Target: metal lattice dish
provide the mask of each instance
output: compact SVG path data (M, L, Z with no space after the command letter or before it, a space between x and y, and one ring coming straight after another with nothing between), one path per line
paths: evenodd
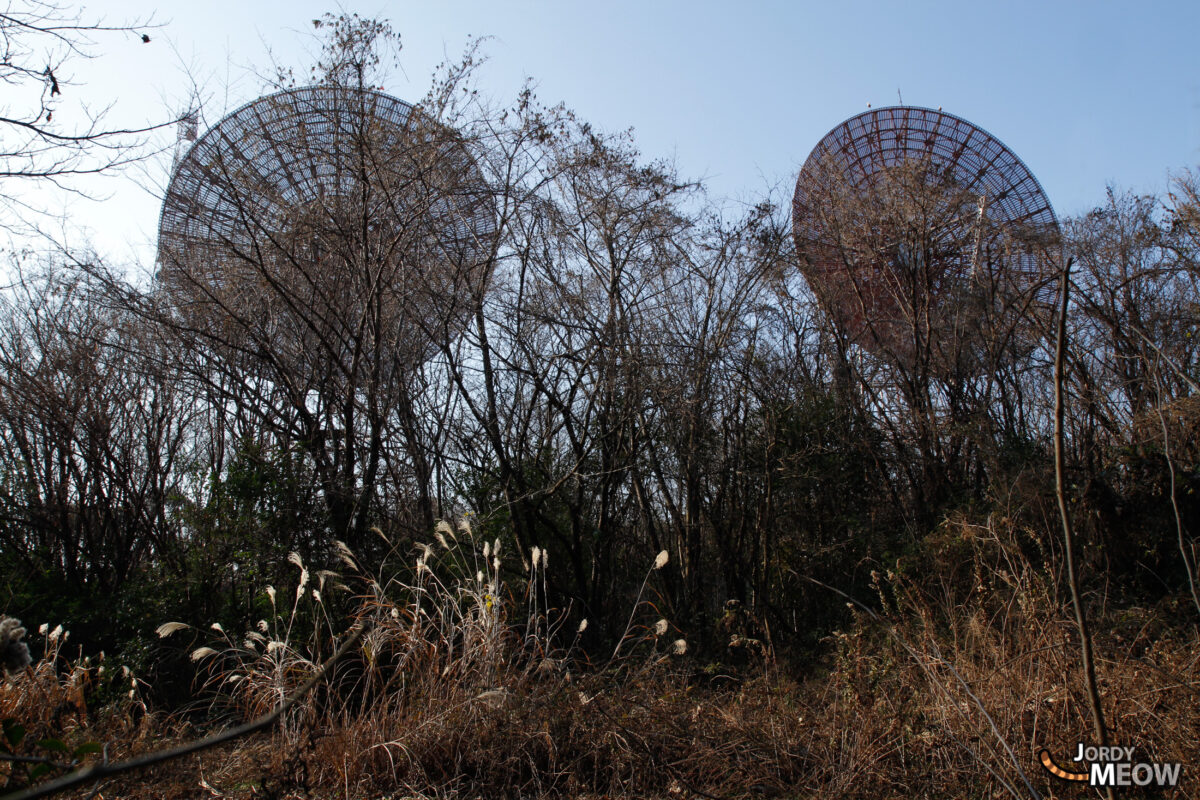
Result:
M364 325L372 332L372 346L407 365L427 357L434 337L451 334L462 325L485 283L496 230L494 203L483 176L460 136L410 105L380 92L334 87L308 87L264 96L229 114L197 140L176 166L164 201L159 225L158 282L185 323L213 332L226 326L229 337L260 338L286 357L301 365L313 352L361 345Z
M872 110L851 118L828 133L811 152L798 178L793 203L793 230L804 275L821 303L847 339L904 367L942 376L976 374L1029 347L1037 325L1031 324L1051 307L1058 224L1044 191L1022 161L994 137L959 117L925 108L902 106Z

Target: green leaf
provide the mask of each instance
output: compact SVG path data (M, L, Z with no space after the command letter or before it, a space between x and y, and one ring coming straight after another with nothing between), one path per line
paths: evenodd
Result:
M73 752L73 758L78 759L89 754L99 753L103 751L103 746L100 742L90 741L78 746Z
M26 729L14 720L10 718L3 720L3 731L5 738L14 749L19 746L25 735Z
M31 770L29 774L29 779L31 783L49 772L52 768L50 764L46 763L40 763Z
M55 739L44 739L37 742L36 746L45 750L49 750L64 753L68 752L68 748L61 740Z

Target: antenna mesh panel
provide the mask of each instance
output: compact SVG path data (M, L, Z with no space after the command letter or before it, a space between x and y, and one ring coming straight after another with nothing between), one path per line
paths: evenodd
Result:
M852 341L915 367L924 358L935 371L975 369L984 357L977 341L982 324L1013 326L1015 317L1053 302L1047 274L1047 248L1057 240L1058 222L1042 187L1020 159L989 133L956 116L928 109L904 106L876 109L847 120L825 136L808 157L798 179L793 202L793 230L805 276L830 315Z
M177 165L163 204L159 229L159 282L180 310L199 325L238 321L248 335L264 333L251 322L256 317L269 318L274 336L288 340L299 355L317 340L328 343L350 335L337 325L352 326L367 313L363 298L373 296L385 306L384 318L400 327L378 343L418 358L429 347L418 342L431 331L462 325L469 299L481 291L496 232L494 201L480 170L457 133L433 121L413 106L379 92L333 87L307 87L262 97L229 114L200 138Z

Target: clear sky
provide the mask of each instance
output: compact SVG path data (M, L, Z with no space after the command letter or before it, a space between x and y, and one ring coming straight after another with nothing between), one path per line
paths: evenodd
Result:
M402 99L419 100L437 62L460 55L469 35L491 37L479 87L498 102L511 102L527 77L545 102L564 102L592 124L611 131L632 128L645 157L673 160L684 177L706 179L713 196L750 201L771 188L790 187L809 150L833 126L865 109L898 103L942 108L989 130L1022 158L1042 183L1060 216L1082 213L1103 201L1106 183L1141 192L1164 192L1171 173L1200 165L1200 2L921 2L604 2L346 2L339 9L389 19L403 37L402 66L385 88ZM252 70L269 71L271 60L300 67L312 62L312 18L340 7L318 2L211 1L174 4L141 0L109 0L87 4L85 12L113 23L152 16L163 25L146 45L130 37L97 38L96 59L75 69L80 91L94 103L115 102L109 119L134 125L181 110L194 80L205 88L207 123L258 95L263 85ZM124 260L152 255L163 166L139 174L140 188L123 179L105 183L103 204L75 202L71 220L91 229L100 249Z

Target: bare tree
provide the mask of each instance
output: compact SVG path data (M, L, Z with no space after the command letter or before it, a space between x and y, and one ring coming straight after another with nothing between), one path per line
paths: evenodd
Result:
M1186 468L1200 450L1195 410L1200 354L1197 343L1195 296L1197 284L1194 185L1187 174L1177 184L1167 206L1156 198L1109 191L1106 204L1069 224L1070 245L1078 260L1076 338L1080 343L1073 354L1073 378L1080 408L1074 416L1076 461L1089 469L1091 492L1104 522L1097 534L1106 538L1113 571L1124 572L1139 562L1156 573L1175 570L1168 538L1146 535L1146 515L1171 516L1175 543L1196 606L1196 543L1189 529L1195 524L1190 473ZM1126 497L1123 503L1111 502L1114 495Z
M1069 241L1079 265L1078 283L1082 316L1080 321L1081 357L1086 359L1087 374L1104 383L1088 389L1103 424L1110 434L1124 428L1163 399L1188 393L1188 377L1195 374L1200 352L1191 329L1196 319L1193 302L1195 274L1187 256L1195 247L1187 240L1186 204L1172 224L1159 218L1164 214L1160 202L1152 197L1118 193L1110 189L1105 205L1069 223ZM1166 396L1160 396L1158 380L1152 373L1157 362L1163 364ZM1173 374L1166 363L1176 366Z
M876 172L864 185L845 174L842 164L831 159L816 167L806 201L813 230L806 234L798 255L841 336L839 351L854 356L849 360L881 422L889 428L912 490L912 507L926 525L934 520L945 500L975 481L982 451L990 450L998 407L1002 420L1011 418L1019 387L1010 378L1036 350L1050 310L1049 281L1036 266L1051 263L1058 238L1042 227L1012 223L988 214L988 197L928 159L911 158Z
M361 542L372 519L380 516L384 474L404 466L416 493L415 528L430 528L437 513L428 428L422 423L414 378L442 341L458 334L487 275L494 224L490 194L462 137L421 110L370 89L373 45L385 32L364 22L345 19L334 26L328 53L330 68L319 86L283 91L242 108L202 137L177 170L165 201L156 286L159 318L196 358L192 375L216 405L231 408L282 443L298 444L312 461L336 535Z
M74 63L96 57L97 40L114 36L141 45L151 42L149 31L157 27L151 21L110 24L51 0L11 0L0 13L0 82L5 88L5 99L0 105L0 180L8 187L4 225L13 226L28 214L44 214L44 209L29 208L14 182L35 180L77 191L72 177L106 173L147 157L148 133L174 123L174 119L147 125L124 125L110 121L110 107L80 97L80 88L71 69Z
M25 277L5 294L0 310L0 449L4 478L0 504L0 545L11 568L22 564L28 578L58 575L74 593L119 594L152 556L170 562L176 558L177 530L169 508L178 490L179 465L190 435L188 405L167 375L140 370L135 353L144 352L149 340L144 329L132 315L110 310L100 286L77 273L60 269Z

